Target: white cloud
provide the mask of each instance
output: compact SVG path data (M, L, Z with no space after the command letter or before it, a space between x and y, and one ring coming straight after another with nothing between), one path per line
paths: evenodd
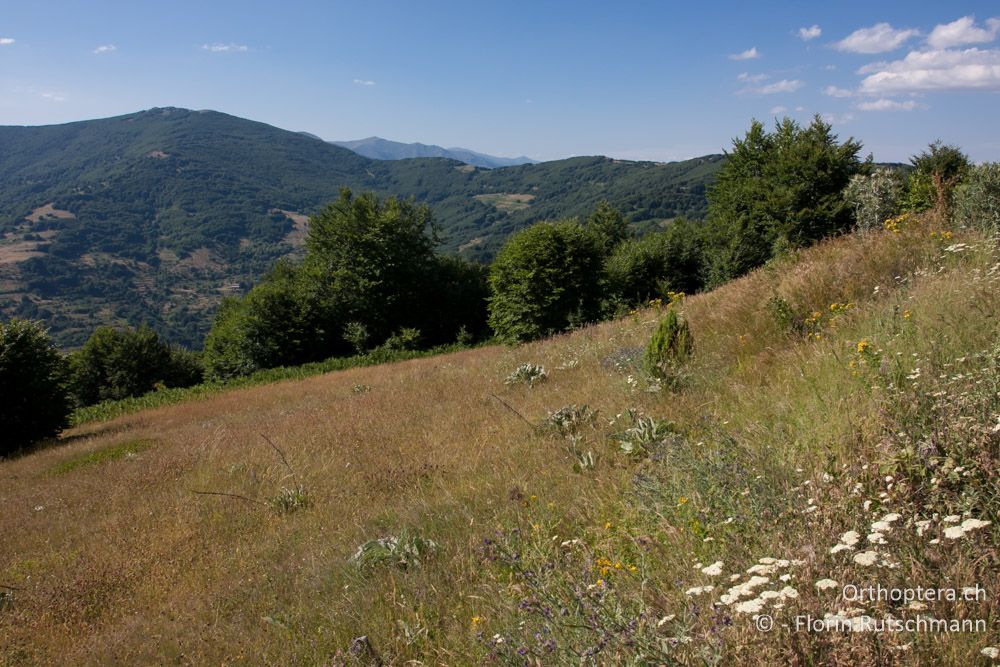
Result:
M970 44L992 42L1000 31L1000 18L991 18L986 21L986 29L976 27L974 17L966 16L947 24L940 24L935 27L929 36L927 42L933 49L941 49Z
M760 57L760 55L755 46L751 48L740 53L730 55L729 57L730 59L739 61L746 60L756 59Z
M210 52L215 53L238 52L245 52L249 51L248 46L240 44L232 43L222 44L224 43L214 43L212 44L203 44L201 48Z
M779 105L772 108L769 113L772 115L784 114L788 111L787 107Z
M66 101L66 97L59 93L49 92L41 93L41 97L49 101L59 103Z
M873 26L856 30L844 39L834 44L837 49L848 52L867 54L883 53L897 49L911 38L919 35L919 31L915 29L895 29L888 23L883 22Z
M746 72L737 75L737 80L752 83L758 83L769 78L767 74L759 74L751 75Z
M782 93L789 93L794 92L802 87L805 84L799 80L791 80L783 79L772 83L760 86L747 88L738 92L742 93L746 93L764 95Z
M93 54L101 54L113 52L117 50L116 46L112 44L108 44L99 46L93 50Z
M796 106L795 109L796 112L803 112L805 111L805 107L801 106Z
M820 37L822 33L821 28L817 25L813 25L807 28L805 27L799 28L797 33L800 39L807 41Z
M865 111L909 111L919 108L923 106L912 100L901 102L885 98L881 98L877 100L857 104L855 108Z
M355 78L353 81L354 84L367 87L375 86L376 82L372 80L368 80Z
M12 38L7 37L3 37L1 38L0 39L0 46L9 45L10 45L14 44L16 40Z
M854 95L853 91L832 85L828 85L822 90L823 94L831 97L842 98L851 97Z
M881 95L931 91L979 90L988 91L1000 91L1000 49L986 50L971 48L964 50L935 50L910 52L905 58L891 62L877 63L862 68L858 73L867 74L859 86L862 92Z
M831 125L844 124L848 123L854 120L855 116L851 113L840 114L834 113L825 113L820 116L825 122L831 124Z

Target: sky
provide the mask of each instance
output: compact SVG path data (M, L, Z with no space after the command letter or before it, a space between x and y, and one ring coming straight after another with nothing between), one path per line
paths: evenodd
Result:
M936 139L959 146L976 161L1000 161L1000 6L995 2L729 2L447 1L203 0L198 1L0 0L0 125L40 125L119 115L161 106L216 110L337 141L376 135L393 140L463 147L500 156L526 155L542 160L597 154L627 159L669 161L722 152L757 119L770 123L786 115L804 124L820 113L841 137L855 136L878 161L906 161Z

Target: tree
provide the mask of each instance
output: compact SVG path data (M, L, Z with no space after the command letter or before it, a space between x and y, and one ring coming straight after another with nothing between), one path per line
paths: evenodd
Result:
M946 220L951 211L953 192L965 177L970 167L970 160L960 149L937 140L929 145L928 149L910 158L915 169L908 183L906 200L909 209L921 211L933 208L936 216L942 221Z
M345 188L339 198L310 220L305 259L299 267L281 262L264 280L241 299L228 300L221 306L206 342L206 358L210 377L225 379L280 365L293 365L340 355L349 355L401 340L403 330L408 332L407 339L426 346L454 342L462 330L475 337L485 331L485 270L459 259L437 257L433 251L436 240L429 208L392 197L381 200L371 192L356 197Z
M427 206L391 197L381 200L372 192L355 197L346 187L340 194L340 198L311 219L307 239L307 254L303 269L306 279L317 290L318 304L324 312L320 315L333 339L327 341L330 352L343 350L342 328L349 322L358 322L364 325L374 343L382 342L399 329L412 326L421 319L428 276L433 272L435 236L431 214Z
M603 248L599 238L574 221L541 222L514 235L499 252L490 272L489 322L499 339L510 343L535 339L564 331L575 325L596 321L600 316Z
M72 394L80 405L87 405L106 400L117 400L146 393L161 385L169 387L189 386L200 381L202 374L199 362L188 352L171 346L160 338L154 330L144 326L136 330L99 327L91 336L81 349L70 356Z
M47 333L39 323L18 319L13 319L6 323L0 323L0 422L3 426L3 433L0 439L0 456L5 456L30 443L56 435L67 425L70 406L66 388L66 367L64 358L53 346Z
M681 219L671 223L666 231L650 233L639 239L625 241L617 246L605 263L608 285L614 299L622 305L630 307L652 299L664 297L668 291L692 293L702 288L703 261L700 230L691 222Z
M586 228L596 235L605 254L609 255L617 246L629 237L628 227L623 215L606 200L602 200L587 219Z
M710 283L717 284L741 275L769 260L779 248L804 246L829 235L846 231L851 224L851 211L841 195L851 176L864 170L858 156L862 145L851 138L839 144L831 126L817 115L806 129L787 118L777 123L773 133L766 132L762 123L755 120L744 138L734 140L733 149L709 192L709 241L711 248Z

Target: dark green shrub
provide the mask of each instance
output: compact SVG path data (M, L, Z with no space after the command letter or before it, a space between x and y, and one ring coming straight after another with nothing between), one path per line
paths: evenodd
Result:
M53 346L46 331L37 323L16 318L4 324L0 323L0 423L4 432L0 436L0 456L5 456L28 444L57 434L67 425L70 408L66 387L66 361Z
M687 321L677 313L674 308L670 308L665 317L661 321L647 347L645 358L645 368L652 376L661 378L666 377L675 369L683 364L689 357L693 351L693 338Z

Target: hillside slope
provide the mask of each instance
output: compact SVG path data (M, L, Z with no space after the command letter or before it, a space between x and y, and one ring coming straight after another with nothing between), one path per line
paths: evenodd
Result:
M0 614L0 664L406 664L472 664L491 657L504 664L633 664L632 660L682 664L973 664L997 636L1000 508L1000 338L1000 258L995 241L969 235L946 239L927 222L913 221L900 232L844 237L817 246L680 305L694 332L695 356L669 387L645 379L636 362L660 315L656 309L519 348L494 347L243 390L80 427L46 449L0 464L0 582L7 591ZM972 632L864 632L795 630L796 617L854 625L886 616L981 621ZM988 589L990 596L974 601L905 603L843 599L843 585ZM532 386L504 381L525 362L544 365L549 378ZM391 537L409 549L369 543L362 568L349 559L365 541ZM758 631L754 618L764 612L776 621L772 632Z
M221 296L240 292L257 282L279 257L294 255L304 239L307 217L335 198L342 187L414 198L431 206L440 229L443 250L487 261L512 232L540 219L588 214L601 198L610 200L637 223L653 224L679 215L700 216L706 208L705 190L720 162L720 155L673 164L623 162L595 156L488 171L446 159L370 160L348 150L301 134L215 112L164 108L119 117L44 127L0 127L0 317L18 316L44 320L61 346L80 345L98 324L151 324L170 340L199 348Z

